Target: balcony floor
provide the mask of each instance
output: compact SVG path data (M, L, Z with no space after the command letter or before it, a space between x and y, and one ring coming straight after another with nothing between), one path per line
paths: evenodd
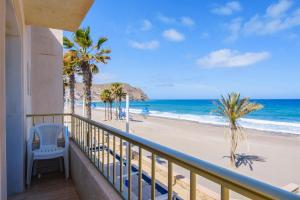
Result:
M39 199L48 200L79 200L79 196L78 195L71 179L67 180L65 180L64 175L63 173L51 173L49 174L43 174L42 178L38 179L39 178L33 178L32 182L31 187L27 189L24 193L22 193L15 195L9 197L8 200L41 200Z

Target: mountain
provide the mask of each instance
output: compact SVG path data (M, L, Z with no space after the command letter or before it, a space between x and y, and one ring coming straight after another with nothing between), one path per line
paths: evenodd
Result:
M125 83L121 83L125 92L129 94L130 100L139 101L144 101L149 99L146 93L141 89L137 87L134 87L129 84ZM92 100L95 101L99 101L100 99L100 95L102 91L102 90L107 89L110 87L111 83L106 83L108 84L93 84L92 87ZM83 84L81 83L76 83L75 88L75 99L82 99L83 93Z

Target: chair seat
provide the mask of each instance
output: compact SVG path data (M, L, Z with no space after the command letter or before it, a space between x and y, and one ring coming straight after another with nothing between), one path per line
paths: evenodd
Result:
M33 153L34 159L50 159L60 157L64 155L64 153L65 149L62 147L58 147L53 145L49 145L47 146L43 146L43 147L39 149L33 150Z

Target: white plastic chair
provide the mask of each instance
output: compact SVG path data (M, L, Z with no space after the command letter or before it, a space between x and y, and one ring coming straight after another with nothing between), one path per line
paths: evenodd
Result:
M69 136L67 127L61 124L41 124L31 128L29 138L27 142L27 183L29 186L31 181L32 169L34 160L42 160L63 157L64 163L65 174L66 180L69 176L69 158L68 154L69 142ZM32 150L33 138L35 133L36 133L40 141L40 145L39 149ZM65 147L58 147L57 142L60 133L64 133L63 134L65 141Z

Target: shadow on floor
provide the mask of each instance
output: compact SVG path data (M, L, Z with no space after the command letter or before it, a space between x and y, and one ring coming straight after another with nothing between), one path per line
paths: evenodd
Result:
M234 154L236 155L235 160L235 166L238 168L243 165L244 166L249 166L249 168L252 172L253 170L253 166L254 162L266 162L266 159L263 157L255 155L249 155L242 153L244 154ZM230 156L223 156L223 158L229 158L230 160Z

